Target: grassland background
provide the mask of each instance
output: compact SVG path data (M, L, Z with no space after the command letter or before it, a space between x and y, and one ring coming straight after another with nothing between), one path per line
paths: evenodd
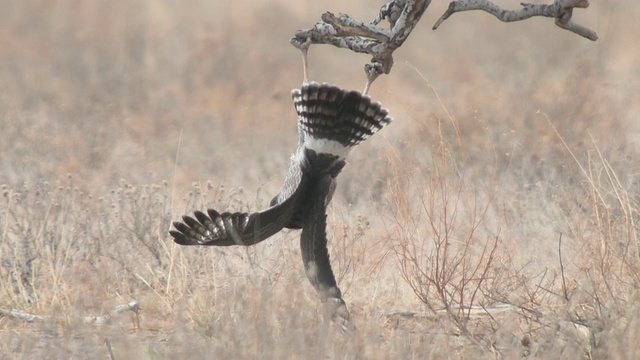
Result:
M0 1L0 185L0 308L54 316L43 324L30 324L0 317L0 358L68 358L107 357L105 339L109 339L116 358L233 357L238 358L402 358L522 356L579 358L586 357L637 358L640 332L638 241L640 113L640 48L637 43L639 3L635 1L593 2L588 10L576 11L573 19L598 31L599 41L591 42L555 27L549 18L505 24L484 13L457 13L436 31L429 29L448 4L435 1L407 42L396 52L393 73L376 81L370 95L388 108L397 121L353 152L340 180L329 214L332 261L358 331L349 338L338 335L302 271L296 232L286 231L251 249L179 248L167 236L170 222L195 209L252 210L264 207L279 187L298 138L290 93L302 80L300 54L287 42L295 30L311 26L324 11L343 12L365 20L376 17L379 5L364 1L287 2L219 1L29 1ZM437 226L445 226L451 246L473 245L467 257L480 260L483 243L498 238L496 254L475 305L493 306L499 303L490 293L509 294L509 301L539 310L547 317L534 318L519 308L476 327L477 337L463 336L449 318L433 311L439 300L430 292L422 302L402 276L403 249L417 249L418 264L427 270ZM364 85L363 64L370 58L326 46L314 46L309 53L311 79L360 90ZM113 306L136 299L143 307L140 330L125 316L102 328L83 324L81 317L107 313ZM566 319L573 315L598 323L595 344ZM388 317L394 311L417 312L420 318ZM557 253L562 233L563 270ZM447 221L429 227L429 216ZM504 7L518 7L517 1L499 1Z

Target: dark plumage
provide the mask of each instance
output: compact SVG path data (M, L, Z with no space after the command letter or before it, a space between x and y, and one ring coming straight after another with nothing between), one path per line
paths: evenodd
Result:
M222 213L209 209L207 213L196 211L194 217L184 216L182 222L173 222L175 230L169 231L175 242L182 245L206 245L219 246L242 245L248 246L261 242L284 228L301 229L301 252L307 276L324 301L334 302L334 315L347 321L348 313L331 268L327 247L326 224L326 208L331 200L336 186L336 178L346 163L346 157L351 149L391 122L388 111L376 102L356 91L347 91L327 84L307 83L299 90L291 91L298 117L299 142L297 151L292 157L287 177L280 191L272 200L268 209L254 213Z

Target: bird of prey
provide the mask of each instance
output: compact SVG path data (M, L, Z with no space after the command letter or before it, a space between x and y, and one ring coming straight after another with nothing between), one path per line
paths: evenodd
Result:
M259 243L285 228L302 229L300 241L302 257L306 275L324 302L329 304L332 317L343 324L348 323L349 315L331 267L327 246L326 222L327 218L326 210L336 188L336 178L346 164L346 157L351 149L393 121L381 104L356 91L347 91L331 85L308 82L299 89L291 91L298 119L299 141L297 151L293 154L287 176L281 190L272 200L268 209L254 213L222 212L210 209L205 212L195 211L193 217L183 215L182 222L174 222L170 234L179 245L230 246L234 245L249 246Z

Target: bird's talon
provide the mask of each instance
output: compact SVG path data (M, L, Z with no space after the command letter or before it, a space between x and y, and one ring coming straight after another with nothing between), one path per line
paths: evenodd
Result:
M367 64L365 66L365 73L367 78L367 82L363 91L363 95L367 95L371 85L378 77L384 73L384 70L381 64L376 62L377 63Z

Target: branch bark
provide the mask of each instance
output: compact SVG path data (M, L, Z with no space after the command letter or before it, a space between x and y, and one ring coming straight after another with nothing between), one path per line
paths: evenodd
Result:
M84 322L88 324L101 325L108 323L112 318L127 311L132 311L136 316L136 327L140 327L138 314L141 309L139 301L133 301L129 303L116 306L108 315L102 316L88 316L84 318ZM0 309L0 317L9 317L24 321L29 323L49 320L50 316L44 316L26 313L19 310L13 309L9 311Z
M418 22L432 0L393 0L382 7L377 18L368 23L352 18L348 15L344 14L335 15L329 12L322 15L321 20L310 29L297 31L291 40L292 44L304 52L310 44L329 44L337 47L349 49L355 52L371 54L372 60L367 69L367 73L388 74L393 66L392 52L402 45ZM386 19L390 24L390 30L382 28L379 24Z
M524 20L536 16L550 17L555 18L555 24L561 28L573 32L590 40L595 41L598 37L595 32L585 27L571 21L573 8L587 8L589 4L588 0L556 0L551 4L539 4L521 3L523 8L516 10L505 10L488 0L460 0L451 2L447 10L433 26L434 31L447 19L453 14L457 12L476 10L481 10L490 13L503 22L511 22Z
M393 52L403 44L411 33L430 4L432 0L393 0L381 7L379 15L369 23L364 22L344 14L335 15L329 12L323 14L320 21L311 28L297 31L290 42L305 54L311 44L327 44L372 56L371 63L364 65L368 80L368 85L379 75L389 73L393 65ZM568 30L594 41L598 38L594 31L571 21L573 8L585 8L589 6L588 0L556 0L550 5L522 3L523 8L518 10L505 10L488 0L460 0L451 2L448 9L433 27L434 31L453 14L460 11L480 10L490 13L503 22L521 21L534 16L554 17L556 25L563 29ZM380 25L386 20L389 24L389 30ZM305 80L306 78L306 56L305 58Z

